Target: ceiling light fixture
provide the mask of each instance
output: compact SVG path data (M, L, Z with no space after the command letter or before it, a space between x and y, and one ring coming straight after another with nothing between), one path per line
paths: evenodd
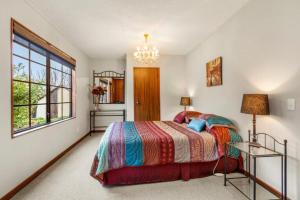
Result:
M139 63L144 64L152 64L157 62L159 57L159 52L158 48L152 45L148 44L148 42L149 34L144 34L145 41L143 45L136 48L136 50L133 55L134 55L135 60Z

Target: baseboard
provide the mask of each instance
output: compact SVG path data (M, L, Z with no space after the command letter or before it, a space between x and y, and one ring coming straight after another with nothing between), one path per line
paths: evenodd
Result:
M280 199L281 197L281 192L280 192L276 189L262 180L258 178L256 178L256 180L257 184L258 184L271 193ZM249 172L244 171L244 174L247 176L249 176ZM250 178L251 176L251 180L252 179L255 177L251 174ZM290 199L288 198L287 198L288 200Z
M82 137L66 149L58 155L43 166L22 182L0 199L1 200L8 200L10 199L31 182L46 170L61 158L78 144L86 137L91 133L87 133Z

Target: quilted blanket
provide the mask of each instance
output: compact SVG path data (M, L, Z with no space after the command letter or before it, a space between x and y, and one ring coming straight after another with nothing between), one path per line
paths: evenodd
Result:
M180 124L170 121L138 121L136 122L114 122L108 127L100 142L98 150L96 155L99 160L96 173L98 175L110 170L131 166L145 166L158 165L172 163L201 162L217 160L224 153L221 146L226 142L232 141L233 142L241 140L241 138L232 130L226 128L219 130L196 132L187 128L185 124ZM237 152L233 149L231 149L230 156L239 157L239 152Z

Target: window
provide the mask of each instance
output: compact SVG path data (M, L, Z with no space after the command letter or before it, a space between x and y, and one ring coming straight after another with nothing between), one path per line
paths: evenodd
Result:
M20 135L26 131L73 117L75 112L74 107L74 102L75 98L73 88L75 77L75 64L68 62L64 57L67 55L63 53L28 30L20 32L15 29L17 22L13 20L12 23L13 28L12 37L12 117L13 122L12 127L13 136ZM40 39L41 42L32 37L32 35ZM45 44L49 44L49 48L44 48ZM55 51L51 51L53 47Z

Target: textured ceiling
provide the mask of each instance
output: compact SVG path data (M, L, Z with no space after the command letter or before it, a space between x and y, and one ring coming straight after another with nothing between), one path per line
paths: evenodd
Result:
M28 4L39 12L42 16L65 36L85 53L92 58L120 58L143 42L143 34L146 32L151 34L150 41L161 49L161 54L178 55L184 55L193 49L197 45L203 41L219 27L223 24L248 2L248 0L25 0Z

